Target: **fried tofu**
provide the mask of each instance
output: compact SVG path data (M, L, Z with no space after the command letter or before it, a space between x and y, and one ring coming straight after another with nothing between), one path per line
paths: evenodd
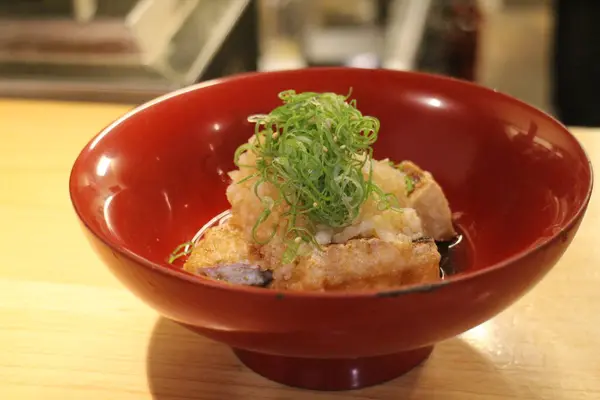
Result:
M429 172L424 171L415 164L409 161L404 161L398 165L399 170L411 179L413 186L412 190L407 195L408 203L408 207L414 208L421 219L425 235L439 241L444 241L452 239L457 235L452 222L452 214L447 200L442 189Z
M264 286L270 282L270 287L282 290L317 291L374 290L394 289L405 285L435 282L440 279L439 264L441 258L434 240L448 240L456 236L452 221L449 204L441 188L429 173L411 162L405 161L395 167L385 160L374 162L373 179L384 192L396 194L401 209L380 209L376 198L370 198L362 206L359 218L350 225L340 230L318 228L316 235L323 251L309 247L299 254L292 264L281 265L285 244L278 233L265 245L256 244L251 237L252 227L264 207L255 194L250 181L243 181L242 172L232 174L232 179L243 183L228 187L228 198L232 205L232 218L225 224L209 228L194 248L184 267L187 271L232 283ZM261 227L260 238L268 235L279 220L282 210L276 209ZM272 196L272 187L261 185L261 196Z
M324 252L314 252L311 256L300 257L294 265L283 266L274 270L272 288L287 290L312 291L328 291L386 289L396 288L403 285L433 282L440 280L439 266L440 256L433 240L388 242L378 239L353 239L344 244L333 244L325 247Z
M244 237L241 231L228 223L225 224L212 227L207 230L202 238L194 247L190 256L184 265L184 269L190 272L199 272L200 269L213 266L241 263L251 263L253 247Z
M205 276L213 279L225 281L229 283L256 286L263 286L271 282L271 273L260 268L256 259L255 247L245 240L242 231L229 224L225 224L209 228L201 239L194 247L190 256L184 265L186 271Z
M439 269L440 256L434 241L428 240L387 242L380 239L353 239L344 244L332 244L324 247L324 251L314 250L311 254L298 257L294 264L281 266L280 261L283 248L280 244L273 243L260 247L248 243L239 229L227 223L208 229L202 239L197 243L183 268L193 273L235 284L263 286L271 282L271 287L278 289L310 291L323 291L385 289L397 288L402 285L433 282L440 280Z

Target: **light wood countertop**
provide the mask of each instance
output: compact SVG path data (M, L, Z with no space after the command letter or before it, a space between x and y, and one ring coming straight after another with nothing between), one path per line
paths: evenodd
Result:
M406 375L386 384L354 392L320 393L299 390L272 383L243 367L226 347L196 335L164 319L126 290L99 261L81 232L69 200L68 177L73 160L92 135L131 107L95 104L0 100L0 319L0 399L104 400L265 399L417 399L462 400L532 399L600 399L600 246L596 235L600 220L600 199L594 195L578 235L558 265L537 287L513 306L495 318L454 339L439 344L429 360ZM600 130L573 129L595 164L600 166Z

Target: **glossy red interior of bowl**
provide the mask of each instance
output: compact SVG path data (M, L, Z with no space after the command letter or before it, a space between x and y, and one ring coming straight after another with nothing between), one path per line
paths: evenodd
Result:
M131 290L163 314L217 340L252 353L318 359L339 359L390 355L423 348L461 332L495 315L534 285L558 260L574 235L589 200L592 184L591 168L583 149L564 127L544 113L507 96L468 83L428 75L379 70L330 68L244 75L189 88L140 107L103 131L83 150L74 165L70 182L71 199L92 243L109 267ZM177 244L189 240L203 224L228 207L225 191L235 149L254 132L247 115L267 112L279 104L277 93L283 90L348 92L350 88L361 112L379 118L382 127L375 148L375 158L410 159L431 172L446 192L457 223L473 249L463 272L435 285L410 287L389 293L280 293L264 289L232 286L193 277L167 264L166 257ZM318 388L338 388L345 385L308 384L258 371L283 382ZM251 367L253 361L241 356Z

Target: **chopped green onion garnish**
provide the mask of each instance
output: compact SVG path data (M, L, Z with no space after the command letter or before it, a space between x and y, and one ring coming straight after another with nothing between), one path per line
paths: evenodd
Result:
M314 225L321 224L336 228L348 226L358 217L361 205L374 193L382 210L389 208L397 201L394 195L385 193L372 181L372 145L377 139L380 124L377 118L363 115L356 107L356 100L346 102L350 95L344 96L334 93L317 93L311 92L297 93L292 89L278 94L283 104L269 113L251 116L247 119L254 123L256 140L239 147L235 154L235 164L240 167L239 158L245 152L250 151L256 154L256 172L255 193L262 201L265 208L253 227L254 240L262 244L271 240L276 231L265 240L260 241L256 236L257 228L268 219L273 207L286 203L288 210L283 216L287 221L287 228L284 237L286 248L282 262L286 264L294 260L303 241L318 246L314 236ZM276 199L260 198L258 187L265 182L274 186L281 195ZM297 225L297 215L306 215L311 225L308 229ZM368 174L362 174L366 166Z

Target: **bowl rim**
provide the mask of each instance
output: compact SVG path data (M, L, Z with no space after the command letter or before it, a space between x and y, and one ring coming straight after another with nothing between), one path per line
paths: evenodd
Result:
M94 237L108 247L131 261L171 278L182 279L188 283L202 285L214 289L251 295L276 297L280 299L286 297L309 299L352 299L382 297L395 297L412 293L429 292L454 283L469 281L483 275L488 274L506 267L546 248L560 238L565 232L570 230L582 219L590 201L594 182L593 167L589 156L580 142L567 127L551 115L532 105L509 95L472 82L446 76L423 72L345 67L312 67L298 69L263 72L247 72L209 80L175 90L136 106L112 122L91 138L78 155L71 169L69 180L69 193L71 202L80 222ZM501 261L483 268L458 274L441 281L425 284L416 284L404 285L396 289L377 290L320 292L310 291L277 290L241 285L234 285L201 277L184 271L163 266L133 252L123 246L112 243L93 230L82 216L74 196L76 166L80 163L84 152L91 150L106 136L118 126L142 111L173 98L211 86L227 83L232 83L265 75L278 75L301 74L305 72L342 73L349 70L359 70L366 74L373 73L384 73L409 75L423 79L443 81L469 86L477 90L499 96L549 120L563 130L568 138L579 148L586 159L590 177L585 197L580 206L569 220L562 224L560 230L545 238L534 247L521 250L512 256Z

